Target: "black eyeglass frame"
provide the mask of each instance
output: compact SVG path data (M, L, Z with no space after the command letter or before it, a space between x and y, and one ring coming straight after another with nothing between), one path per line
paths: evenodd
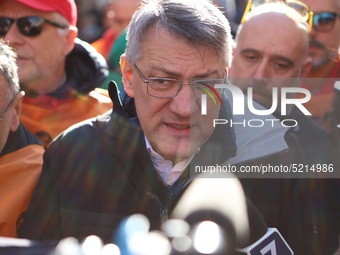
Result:
M14 95L14 96L9 103L2 114L0 120L0 122L3 120L7 113L10 108L14 102L17 97L18 93Z
M332 12L323 11L321 12L315 12L313 15L313 27L316 31L321 32L329 32L333 30L335 23L337 18L340 18L340 13ZM325 13L333 16L333 19L330 24L332 24L326 29L320 29L319 25L317 24L315 20L317 19L319 15L321 15L325 14Z
M0 31L0 36L5 36L8 32L13 24L16 23L18 29L22 35L30 37L39 36L42 31L43 24L46 23L50 25L54 26L58 28L65 29L69 27L69 25L64 24L48 19L38 16L25 16L17 18L13 18L2 16L0 16L0 22L2 18L7 24L8 21L8 27L5 33L2 34L1 28ZM20 26L18 22L22 21L25 19L29 19L31 18L39 20L36 22L41 24L41 28L40 28L38 33L30 34L25 32L23 28L21 27Z
M151 77L147 79L142 73L135 63L133 64L138 74L143 81L143 82L147 84L147 91L148 95L149 95L156 98L165 98L169 99L174 98L177 96L181 89L183 84L188 84L176 79L169 78ZM175 95L171 96L157 96L149 93L149 81L152 80L157 80L161 79L165 81L174 81L179 83L179 85L177 87L177 91ZM223 79L217 79L219 78L213 79L211 79L209 80L220 81L227 84L228 84L228 73L226 69L226 77ZM197 82L202 81L207 81L210 79L206 79L194 78L196 79L192 79Z

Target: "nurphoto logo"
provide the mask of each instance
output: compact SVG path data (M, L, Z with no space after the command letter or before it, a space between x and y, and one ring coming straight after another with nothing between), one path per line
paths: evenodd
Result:
M216 107L217 105L217 99L219 102L221 106L222 104L222 100L220 95L215 88L208 85L202 84L203 85L206 87L200 87L199 89L206 93L204 94L203 92L201 95L201 113L202 115L206 115L207 113L207 94L212 99ZM216 84L215 85L216 87Z
M201 90L205 92L201 94L201 115L207 115L207 101L208 95L213 101L216 106L218 100L221 106L222 104L221 96L217 91L225 89L229 90L232 96L232 115L245 115L245 105L247 106L251 114L257 116L267 116L272 114L279 109L282 116L287 116L288 109L288 105L297 107L304 115L310 116L311 114L305 107L303 104L307 102L311 99L311 94L309 90L299 87L283 87L279 88L275 87L272 88L272 103L270 108L257 109L254 107L253 92L253 87L247 87L247 99L242 90L237 86L230 84L216 84L212 87L210 86ZM229 123L231 126L237 124L246 126L246 122L251 127L262 127L265 123L269 123L273 127L275 122L280 121L283 127L293 127L298 125L297 121L293 119L289 119L279 120L275 118L266 119L260 118L262 119L246 119L242 122L237 123L233 123L233 120L221 119L213 119L213 126ZM291 96L295 94L303 95L297 98Z
M222 105L221 97L218 93L216 89L228 89L232 93L233 99L233 115L244 115L244 105L245 97L241 89L235 85L227 84L215 84L214 87L209 87L209 90L205 89L206 94L201 94L201 111L202 115L207 115L207 94L213 99L216 106L216 100L214 96L218 99L221 105ZM311 95L310 91L304 88L298 87L280 87L281 92L280 105L282 115L287 115L287 105L294 105L301 110L304 115L311 115L311 113L302 105L311 99ZM272 105L270 109L260 110L254 108L253 101L253 88L249 86L248 91L247 105L251 113L255 115L268 115L273 113L277 110L278 104L278 88L272 88ZM303 94L306 96L302 98L288 98L288 95L293 93L293 94L298 93Z

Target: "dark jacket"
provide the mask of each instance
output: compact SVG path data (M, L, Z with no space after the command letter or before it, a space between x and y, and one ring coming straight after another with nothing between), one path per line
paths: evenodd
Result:
M165 185L154 168L146 148L142 131L136 118L127 118L125 111L118 106L118 92L110 90L111 95L114 99L115 111L111 114L104 115L97 118L85 121L70 128L55 140L49 147L44 156L44 164L42 174L32 197L32 201L22 226L19 232L20 237L35 239L59 239L69 236L81 238L94 234L99 236L106 242L111 241L113 231L126 216L138 213L146 215L151 223L151 228L158 228L171 212L181 194L190 180L189 167L182 175L170 188ZM223 127L215 129L213 135L200 150L199 154L194 157L194 164L211 164L221 163L235 154L235 146L231 135L227 135L230 130ZM225 139L221 139L221 133Z
M331 156L331 151L332 147L327 133L314 123L312 119L306 116L296 108L294 108L289 116L285 116L275 115L280 119L294 119L298 123L297 127L288 129L284 137L289 149L283 152L252 160L248 162L240 163L240 165L253 165L290 166L295 163L303 173L292 173L285 176L277 173L268 178L264 174L263 178L240 178L241 182L245 191L246 196L254 203L262 214L269 227L274 227L278 228L280 232L296 254L330 254L337 242L337 237L333 230L333 226L339 222L329 222L332 213L329 209L329 205L325 196L328 191L327 186L329 185L331 176L339 175L330 173L320 174L309 170L323 164L328 167L332 164L335 169L335 161ZM275 144L275 138L268 145ZM308 167L309 173L305 171ZM255 137L256 132L252 133Z
M14 132L10 132L7 140L5 146L0 154L0 158L1 157L5 155L8 154L32 144L42 145L43 144L41 140L40 140L30 132L21 124L20 123L18 129Z
M76 38L74 48L66 58L66 71L67 79L61 88L60 88L52 94L57 97L62 96L60 94L64 88L77 91L79 93L83 94L87 94L94 89L100 86L105 79L108 75L108 68L107 63L104 57L95 50L91 45L86 42Z

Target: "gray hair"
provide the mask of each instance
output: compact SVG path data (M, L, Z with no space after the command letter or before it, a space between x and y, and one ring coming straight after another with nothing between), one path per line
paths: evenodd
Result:
M126 56L129 61L134 63L142 57L141 49L141 45L149 29L155 25L166 29L174 35L187 41L190 45L197 46L204 46L214 50L217 54L221 54L224 58L226 66L230 66L231 64L233 42L230 30L230 26L228 21L220 10L208 0L144 0L141 6L132 18L129 28L127 36Z
M0 76L4 77L7 83L9 89L11 93L18 93L20 90L18 74L18 68L16 62L16 58L17 58L16 54L9 45L8 45L2 40L0 40Z

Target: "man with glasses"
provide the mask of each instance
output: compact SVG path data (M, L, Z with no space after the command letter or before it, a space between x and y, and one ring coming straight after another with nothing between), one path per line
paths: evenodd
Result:
M38 184L21 230L21 237L37 239L58 239L68 236L82 237L92 234L98 235L106 242L111 240L113 231L125 216L137 213L145 214L150 220L152 229L157 228L166 220L183 191L191 181L189 170L190 165L209 165L223 162L235 154L235 147L233 135L228 126L213 127L213 118L227 118L219 99L222 92L211 85L226 82L227 76L226 67L230 67L232 40L229 23L222 12L207 0L174 0L154 1L150 0L145 2L134 15L129 28L126 53L121 58L121 66L125 91L135 102L136 117L128 118L131 113L126 111L125 105L120 106L117 91L111 86L109 90L115 106L112 114L99 117L79 124L69 129L55 140L46 151L43 172ZM207 110L206 114L201 113L201 102L202 90L213 97L205 101Z
M20 91L18 79L16 60L16 56L12 49L2 41L0 41L0 176L0 205L1 209L0 216L0 236L17 237L16 226L17 220L22 212L26 210L32 193L41 171L44 148L35 136L28 131L19 121L22 103L23 95Z
M281 106L281 89L299 87L300 79L309 71L311 60L308 54L310 26L308 22L310 17L297 12L295 7L304 5L295 0L293 5L276 2L259 5L246 14L236 36L236 44L230 76L231 83L239 87L253 99L253 104L255 109L267 110L272 108L273 102L277 102L278 106L273 113L265 115L265 119L274 119L278 123L284 120L294 121L294 125L284 122L287 126L278 125L246 128L236 124L235 131L238 148L242 147L242 140L248 146L244 153L248 156L246 163L240 162L238 164L257 165L291 166L291 164L299 164L311 166L315 164L335 164L331 160L331 146L327 134L295 106L288 105L287 114L283 113ZM324 191L323 180L319 179L317 175L311 176L307 173L302 174L296 173L286 175L278 173L268 178L247 178L241 179L246 194L260 210L269 226L278 228L296 254L328 254L325 250L332 251L332 247L328 246L332 239L330 232L331 225L328 221L328 209L323 197ZM278 98L273 96L274 88L278 90ZM251 115L250 119L257 119L264 116ZM293 92L288 94L290 99L296 98ZM240 123L239 116L234 116L234 121ZM251 155L251 147L257 155ZM253 89L251 94L249 88Z
M26 93L23 103L23 109L21 120L31 132L44 140L46 145L61 132L73 124L85 119L96 116L109 110L112 104L105 92L101 93L94 89L104 81L107 75L107 65L104 58L93 49L90 45L77 39L77 10L74 0L64 0L60 1L40 0L35 1L27 0L0 0L0 37L11 45L18 55L19 78L21 87Z
M328 131L336 127L329 125L329 115L332 107L333 89L334 81L339 80L340 78L340 2L337 0L326 0L322 1L314 0L301 0L311 8L314 14L313 21L313 28L311 34L309 53L313 60L311 69L308 74L303 86L312 92L312 98L306 105L312 114L314 119L323 127Z

